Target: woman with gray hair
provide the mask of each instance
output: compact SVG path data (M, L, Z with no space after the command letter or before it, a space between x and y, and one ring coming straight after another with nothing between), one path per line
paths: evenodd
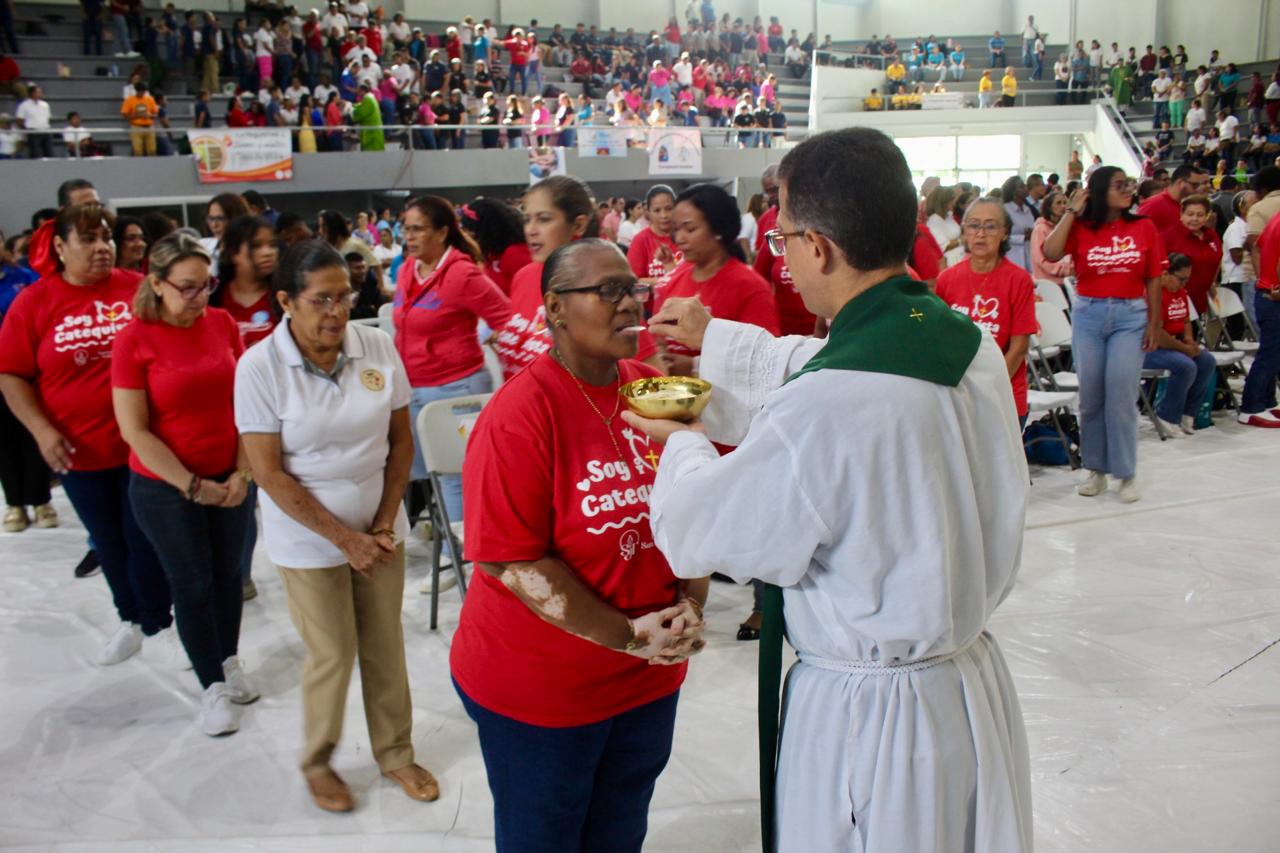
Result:
M700 648L707 579L679 581L655 546L648 520L648 495L656 476L660 447L622 423L620 386L659 373L634 359L647 284L641 284L615 245L596 238L561 245L545 262L540 283L553 346L502 386L482 412L469 441L463 476L467 523L466 556L478 569L464 604L450 659L453 680L468 714L476 723L493 799L497 850L641 850L653 786L670 756L678 693L685 676L684 660Z
M228 312L207 306L213 288L210 256L193 232L183 230L161 239L150 249L148 274L141 282L133 302L134 319L115 338L111 361L114 414L129 448L129 499L138 523L156 550L172 593L178 635L204 691L199 722L202 732L213 737L238 730L238 715L232 705L254 702L259 695L246 680L237 653L242 609L239 562L253 506L245 501L251 478L232 414L236 362L244 350L237 324Z

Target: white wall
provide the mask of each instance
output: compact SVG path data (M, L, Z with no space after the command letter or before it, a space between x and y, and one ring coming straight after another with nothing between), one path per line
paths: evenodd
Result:
M1096 39L1106 47L1115 40L1123 51L1133 44L1141 56L1145 44L1156 43L1157 33L1156 28L1158 0L1075 0L1077 13L1074 37L1078 40L1084 40L1087 46L1091 39ZM1215 0L1205 0L1207 4Z
M862 99L869 94L872 88L883 89L885 81L884 73L880 70L852 69L820 65L814 65L810 95L810 129L825 130L831 127L824 120L836 114L862 111Z
M1094 106L1095 124L1093 130L1084 136L1091 154L1101 155L1103 164L1119 166L1132 176L1140 174L1140 162L1137 156L1127 144L1124 137L1116 129L1101 106ZM1084 160L1087 166L1090 158L1085 157Z
M1155 45L1168 44L1172 50L1180 43L1186 46L1193 65L1206 62L1212 49L1218 49L1226 60L1251 60L1255 58L1258 44L1257 31L1261 10L1268 0L1229 0L1225 2L1205 2L1201 0L1160 0L1159 32L1160 42ZM1279 34L1273 28L1270 32L1273 50L1264 56L1274 57ZM1270 6L1280 14L1280 0L1271 0ZM1280 28L1280 20L1274 25Z
M1055 172L1065 175L1066 165L1069 159L1073 134L1024 134L1022 140L1022 171L1024 175L1038 172L1046 176Z
M404 10L407 18L414 20L439 21L461 21L464 16L471 15L477 22L487 18L496 19L498 14L498 0L404 0Z
M554 23L561 23L569 31L579 22L587 24L598 23L599 11L599 0L501 0L502 23L527 25L531 19L538 19L540 33L549 32Z

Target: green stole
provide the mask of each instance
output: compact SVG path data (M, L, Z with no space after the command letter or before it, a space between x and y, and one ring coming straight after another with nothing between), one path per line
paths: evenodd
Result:
M819 370L845 370L896 375L953 387L958 385L976 354L984 334L969 320L930 293L926 285L905 275L893 277L865 291L845 305L833 320L827 345L787 382ZM758 707L763 850L772 853L775 846L776 770L779 743L782 643L785 630L782 589L768 584L763 593L759 667Z

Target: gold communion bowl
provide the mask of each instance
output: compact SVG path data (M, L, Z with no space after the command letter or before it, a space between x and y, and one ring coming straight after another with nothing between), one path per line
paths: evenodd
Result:
M684 421L692 420L700 414L709 402L712 390L711 384L702 379L680 376L661 376L635 380L621 387L619 391L629 408L635 413L648 418Z

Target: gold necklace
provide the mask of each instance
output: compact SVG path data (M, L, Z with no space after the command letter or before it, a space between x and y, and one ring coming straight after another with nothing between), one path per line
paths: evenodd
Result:
M571 378L588 404L600 419L604 425L617 455L618 460L625 466L627 463L614 434L612 424L619 412L621 401L621 394L615 396L615 407L610 417L605 417L589 395L582 383L565 362L558 350L553 348L551 352L554 358ZM620 381L617 371L615 364L615 378Z

